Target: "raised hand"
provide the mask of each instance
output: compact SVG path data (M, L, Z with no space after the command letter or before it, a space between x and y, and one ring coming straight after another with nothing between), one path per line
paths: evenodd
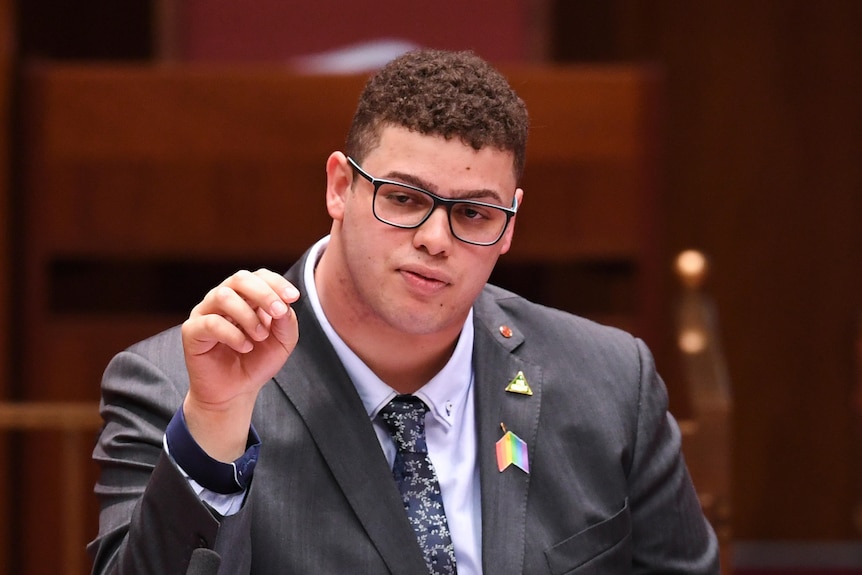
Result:
M234 274L208 293L194 309L181 328L186 363L190 379L190 388L183 407L189 429L196 440L212 458L230 462L244 452L251 415L258 393L286 361L298 341L298 326L290 305L299 298L297 289L280 275L265 269L254 272L241 271Z

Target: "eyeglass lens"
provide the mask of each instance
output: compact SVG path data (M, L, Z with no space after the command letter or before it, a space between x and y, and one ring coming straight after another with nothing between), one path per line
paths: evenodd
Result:
M401 227L417 227L430 215L438 202L429 194L392 183L379 184L374 200L375 215L387 223ZM447 205L451 229L455 236L464 241L483 244L496 242L502 234L508 220L508 215L503 209L481 203L464 201L451 203Z

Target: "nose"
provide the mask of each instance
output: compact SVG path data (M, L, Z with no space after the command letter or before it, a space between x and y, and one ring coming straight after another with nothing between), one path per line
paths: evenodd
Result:
M431 255L448 254L454 241L458 241L453 236L449 224L449 216L445 206L438 206L431 214L425 222L415 229L413 243L418 250L423 248Z

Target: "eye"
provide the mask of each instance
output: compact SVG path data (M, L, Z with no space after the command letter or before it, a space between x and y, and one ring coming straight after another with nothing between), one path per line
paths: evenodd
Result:
M406 194L395 192L387 194L386 198L393 203L400 204L408 204L411 200L410 196Z
M391 207L421 209L426 209L431 204L431 200L426 194L393 184L386 184L380 188L378 193Z
M492 209L472 204L457 204L453 209L453 215L457 216L458 218L476 223L490 219L491 215Z

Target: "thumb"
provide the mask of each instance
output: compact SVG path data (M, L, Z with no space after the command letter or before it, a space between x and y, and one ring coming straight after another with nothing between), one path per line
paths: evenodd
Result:
M299 337L298 323L295 312L293 311L292 307L288 306L288 312L278 318L273 318L270 327L270 332L281 344L288 353L292 352L296 345Z

